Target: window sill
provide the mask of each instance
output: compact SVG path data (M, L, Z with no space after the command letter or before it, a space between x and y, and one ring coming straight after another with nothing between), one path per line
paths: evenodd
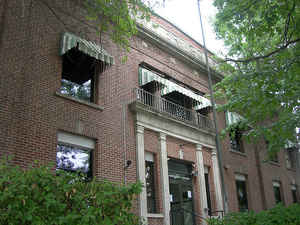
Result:
M279 162L269 161L269 164L280 167L280 163Z
M148 213L147 216L149 218L164 218L164 215L162 214L152 213Z
M55 92L55 95L62 98L72 101L77 102L77 103L85 105L101 111L105 110L104 109L104 107L97 105L93 103L88 102L81 100L75 98L67 95L62 94L58 92Z
M247 157L247 154L246 153L237 151L230 149L229 151L232 153L245 157Z
M296 169L292 167L290 168L287 167L286 166L287 170L294 172L296 172Z

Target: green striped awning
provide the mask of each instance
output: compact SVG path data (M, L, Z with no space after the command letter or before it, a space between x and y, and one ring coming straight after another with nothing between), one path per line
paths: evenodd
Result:
M201 98L200 104L196 106L195 106L194 110L199 110L207 107L211 107L212 105L210 100L202 96L198 96Z
M197 107L196 111L197 110L210 106L211 106L211 101L202 96L197 94L192 91L181 86L175 83L168 80L166 80L165 86L162 90L161 93L162 95L166 95L172 92L178 92L184 95L193 99L199 103L200 104L195 107Z
M167 80L161 77L155 73L151 71L141 67L139 69L139 85L142 86L153 81L155 81L163 85L165 85L166 81Z
M226 120L227 126L229 126L233 124L237 123L245 118L242 117L242 116L237 113L228 111L226 111Z
M114 58L107 53L103 48L103 47L96 44L94 42L88 41L77 36L73 34L67 32L63 34L61 44L60 55L62 55L66 53L66 52L74 47L78 46L78 49L88 55L94 58L102 61L110 65L114 64Z

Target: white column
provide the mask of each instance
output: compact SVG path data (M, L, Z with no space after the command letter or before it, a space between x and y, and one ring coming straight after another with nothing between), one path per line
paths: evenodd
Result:
M208 210L207 201L207 197L205 181L205 176L204 163L203 159L202 146L199 144L197 144L196 146L196 150L197 168L198 175L197 177L199 185L200 202L201 206L200 210L203 217L207 217L207 208Z
M137 125L136 132L136 142L137 166L137 170L138 180L142 182L145 185L142 189L142 191L139 196L139 215L141 218L142 221L143 219L147 225L147 199L145 183L146 183L145 178L145 162L144 143L144 128L143 126Z
M161 172L160 176L161 178L162 191L163 207L164 221L164 225L170 225L170 203L169 196L170 194L169 189L169 185L168 166L167 147L166 144L166 134L162 133L160 133L159 142L160 140L160 156L161 162L160 166Z
M217 156L216 149L212 149L212 159L213 175L215 188L216 198L216 202L217 210L223 210L223 206L222 193L221 188L220 175L220 171L219 169Z

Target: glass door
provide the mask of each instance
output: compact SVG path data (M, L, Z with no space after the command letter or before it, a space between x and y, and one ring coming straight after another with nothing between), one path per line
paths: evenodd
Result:
M190 165L172 161L174 160L169 160L169 185L170 197L171 213L170 211L171 223L173 225L195 225L194 219L193 210L193 191L192 180L190 176L190 168L189 170Z

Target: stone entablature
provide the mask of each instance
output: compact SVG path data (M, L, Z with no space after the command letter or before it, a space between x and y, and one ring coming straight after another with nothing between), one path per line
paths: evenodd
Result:
M148 22L145 20L138 20L138 24L139 24L145 29L155 34L168 43L172 45L181 50L193 58L197 59L203 63L204 64L206 64L204 51L200 47L198 48L193 45L185 40L177 36L169 30L168 30L162 26L162 25L151 20ZM216 67L216 62L208 56L209 65L212 67Z
M215 148L215 133L213 132L198 128L195 127L183 122L153 111L146 106L138 102L133 102L130 106L131 110L136 113L136 123L152 130L165 133L170 136L171 136L193 143L197 144L198 143L209 148Z

